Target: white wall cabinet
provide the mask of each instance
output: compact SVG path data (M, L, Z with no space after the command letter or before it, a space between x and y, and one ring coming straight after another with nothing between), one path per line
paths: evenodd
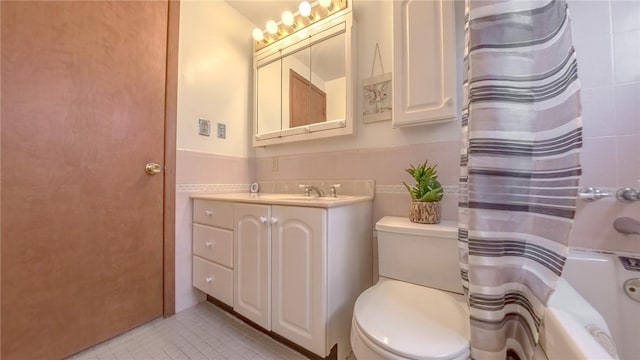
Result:
M322 357L329 355L332 347L337 344L338 358L343 359L350 353L349 333L353 306L358 295L372 284L372 250L371 245L372 217L370 201L345 206L326 208L248 204L236 203L234 209L234 311L263 327Z
M454 1L444 0L425 1L421 0L399 0L393 2L393 108L392 123L393 127L409 126L454 120L457 113L456 54Z

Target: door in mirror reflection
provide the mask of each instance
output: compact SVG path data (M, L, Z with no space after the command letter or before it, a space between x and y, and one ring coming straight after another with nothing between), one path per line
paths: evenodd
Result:
M254 128L253 147L352 134L354 129L353 118L353 88L352 60L354 50L351 43L352 16L350 12L346 12L341 16L309 29L303 29L296 33L275 42L256 52L255 57L255 73Z
M282 123L282 128L285 129L309 124L310 105L309 98L309 89L311 85L311 77L310 48L307 46L300 50L289 54L282 58L282 84L283 84L281 104L283 110Z
M326 121L326 93L316 86L303 76L299 74L290 68L289 81L289 89L290 93L289 100L289 127L296 127Z

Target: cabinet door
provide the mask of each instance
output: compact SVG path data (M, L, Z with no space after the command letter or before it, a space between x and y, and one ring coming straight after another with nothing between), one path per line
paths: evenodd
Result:
M456 61L454 1L444 0L425 1L421 0L401 0L393 2L393 112L392 123L394 127L452 120L456 117Z
M245 317L268 330L271 328L271 255L270 206L247 204L235 204L234 211L234 310Z
M273 301L272 312L272 331L323 357L327 355L325 326L326 316L326 238L327 214L325 209L278 206L272 206L272 215L275 223L272 227L272 297Z

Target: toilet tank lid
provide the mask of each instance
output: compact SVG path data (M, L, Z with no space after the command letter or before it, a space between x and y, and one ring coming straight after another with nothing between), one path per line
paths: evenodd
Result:
M427 236L443 238L452 238L454 239L458 237L458 223L455 221L442 221L438 224L425 224L413 223L407 218L403 217L385 216L377 222L375 227L377 231L412 235Z

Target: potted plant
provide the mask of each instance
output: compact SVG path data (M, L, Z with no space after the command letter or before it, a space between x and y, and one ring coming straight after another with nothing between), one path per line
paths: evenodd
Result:
M412 166L406 170L414 179L416 183L414 186L410 187L407 183L403 182L411 197L412 201L410 205L409 220L418 223L432 224L439 223L441 219L441 200L444 194L442 186L437 179L437 174L436 165L430 167L426 161L416 167Z

